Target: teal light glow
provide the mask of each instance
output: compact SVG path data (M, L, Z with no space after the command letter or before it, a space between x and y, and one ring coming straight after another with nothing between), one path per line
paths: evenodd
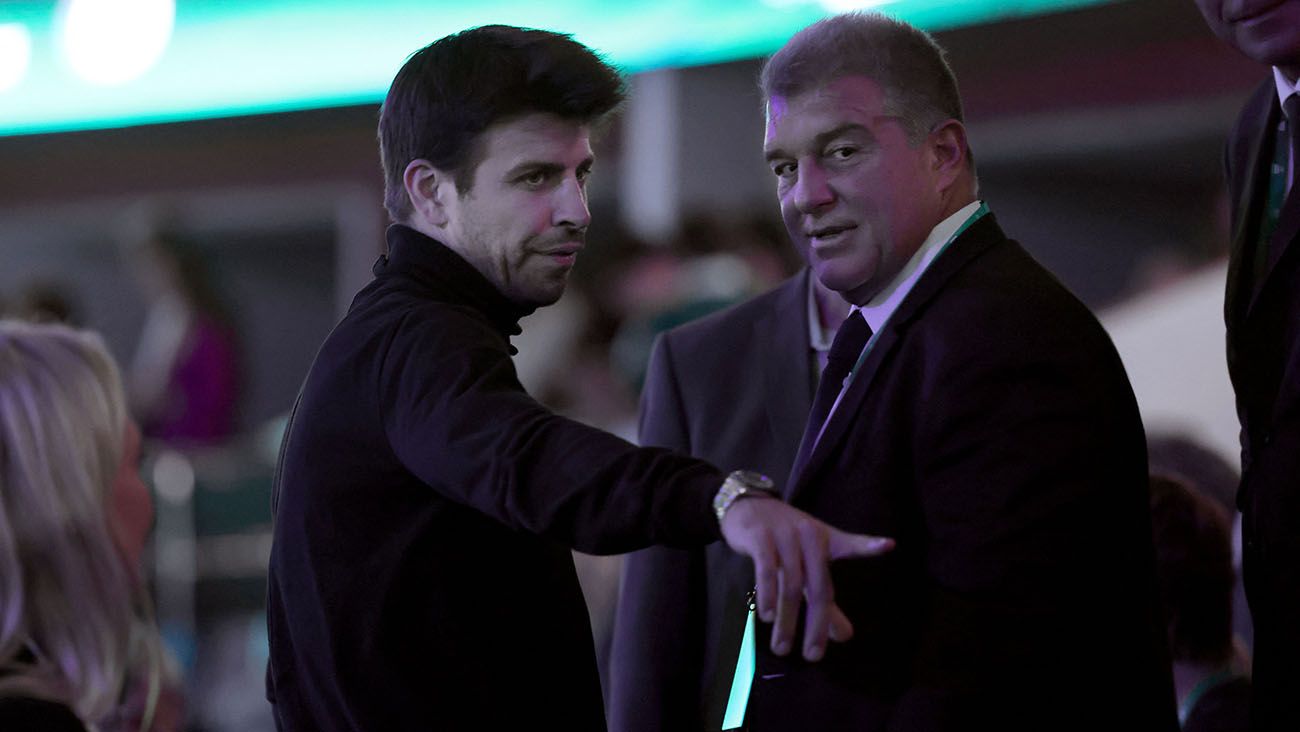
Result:
M31 52L31 37L25 26L15 23L0 24L0 94L20 83L27 74Z
M770 53L798 29L832 11L851 6L876 8L932 31L1118 1L1114 0L805 0L686 0L609 3L605 0L481 0L475 3L429 0L176 0L170 39L137 70L91 81L78 74L75 55L61 45L67 13L51 0L5 0L0 7L0 58L0 135L27 134L379 102L406 55L439 37L477 24L504 23L565 31L601 52L627 72L720 62ZM99 39L108 50L123 38Z

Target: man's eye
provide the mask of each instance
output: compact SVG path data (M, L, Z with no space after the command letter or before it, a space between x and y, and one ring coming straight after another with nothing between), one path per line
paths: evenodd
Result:
M547 179L547 175L545 171L534 171L521 178L521 182L531 187L538 187L545 183Z
M794 173L795 169L794 163L788 162L777 163L771 168L776 176L784 178Z
M576 176L577 180L581 183L586 181L591 174L591 169L581 169L576 172Z
M841 146L830 150L828 156L835 160L847 160L852 158L857 152L857 147Z

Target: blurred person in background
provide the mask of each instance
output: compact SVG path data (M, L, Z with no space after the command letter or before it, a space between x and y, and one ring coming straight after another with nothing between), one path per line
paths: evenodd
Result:
M852 635L831 598L827 563L832 556L873 556L891 548L888 540L843 534L775 499L766 478L739 471L728 476L706 463L660 449L638 448L616 437L551 413L523 390L512 361L520 317L560 299L590 223L585 184L593 164L591 131L624 97L621 77L589 49L562 34L493 24L449 35L414 53L398 72L381 109L379 134L389 226L386 253L312 363L285 435L274 493L274 536L269 574L267 691L280 730L606 729L592 636L569 549L612 554L653 544L702 545L720 537L755 560L760 614L773 623L774 653L789 654L800 605L807 606L802 656L816 661L828 642Z
M235 433L240 381L239 349L235 329L214 284L201 248L172 230L150 226L125 243L147 301L147 316L130 366L128 382L133 411L138 417L145 437L183 447L219 444Z
M798 255L788 251L788 242L783 231L774 237L772 223L760 216L724 218L709 214L695 214L684 219L675 235L664 245L647 249L611 278L612 303L622 317L609 351L615 369L639 393L645 380L648 360L656 336L661 332L702 317L766 291L790 276L802 263L788 261Z
M140 563L153 515L150 495L139 475L140 434L128 414L117 367L97 335L60 326L0 321L0 729L6 732L82 730L170 732L179 728L180 700L163 681L163 657L140 572Z
M1243 575L1254 628L1251 728L1255 731L1300 729L1300 558L1300 184L1300 0L1196 0L1211 30L1246 56L1271 68L1242 110L1228 141L1224 159L1232 213L1232 236L1225 301L1228 364L1240 421L1242 478L1236 502L1242 513Z
M1229 518L1233 556L1234 575L1232 624L1238 660L1243 668L1249 668L1253 633L1248 605L1240 576L1241 556L1241 519L1235 501L1241 475L1224 457L1186 434L1153 432L1148 435L1148 460L1150 473L1169 476L1184 482L1201 495L1208 497L1221 507Z
M850 305L823 284L806 267L778 287L744 303L662 333L655 339L641 401L639 443L686 452L721 466L749 465L769 475L788 475L831 340ZM627 556L617 609L609 689L610 725L616 732L720 729L744 628L746 595L754 580L750 563L719 541L702 549L648 548ZM738 369L737 364L757 365Z
M37 280L28 283L22 287L11 309L13 318L40 323L61 323L74 326L80 324L77 310L65 287L51 281Z
M1153 473L1151 480L1151 508L1161 602L1167 627L1180 720L1184 732L1243 732L1247 729L1250 682L1236 658L1232 627L1232 595L1235 577L1227 511L1178 477Z

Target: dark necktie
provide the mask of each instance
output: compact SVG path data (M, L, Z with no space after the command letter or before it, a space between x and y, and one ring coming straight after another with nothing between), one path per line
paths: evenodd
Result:
M847 317L838 330L828 353L827 363L820 380L807 424L797 464L802 465L810 454L820 432L842 388L844 381L855 365L862 351L872 334L871 328L859 310L855 310Z

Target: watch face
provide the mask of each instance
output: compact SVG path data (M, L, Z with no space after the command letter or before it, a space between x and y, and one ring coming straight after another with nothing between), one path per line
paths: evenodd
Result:
M739 481L750 487L756 488L761 490L770 491L774 489L774 482L767 476L755 471L744 470L734 471L733 476Z

